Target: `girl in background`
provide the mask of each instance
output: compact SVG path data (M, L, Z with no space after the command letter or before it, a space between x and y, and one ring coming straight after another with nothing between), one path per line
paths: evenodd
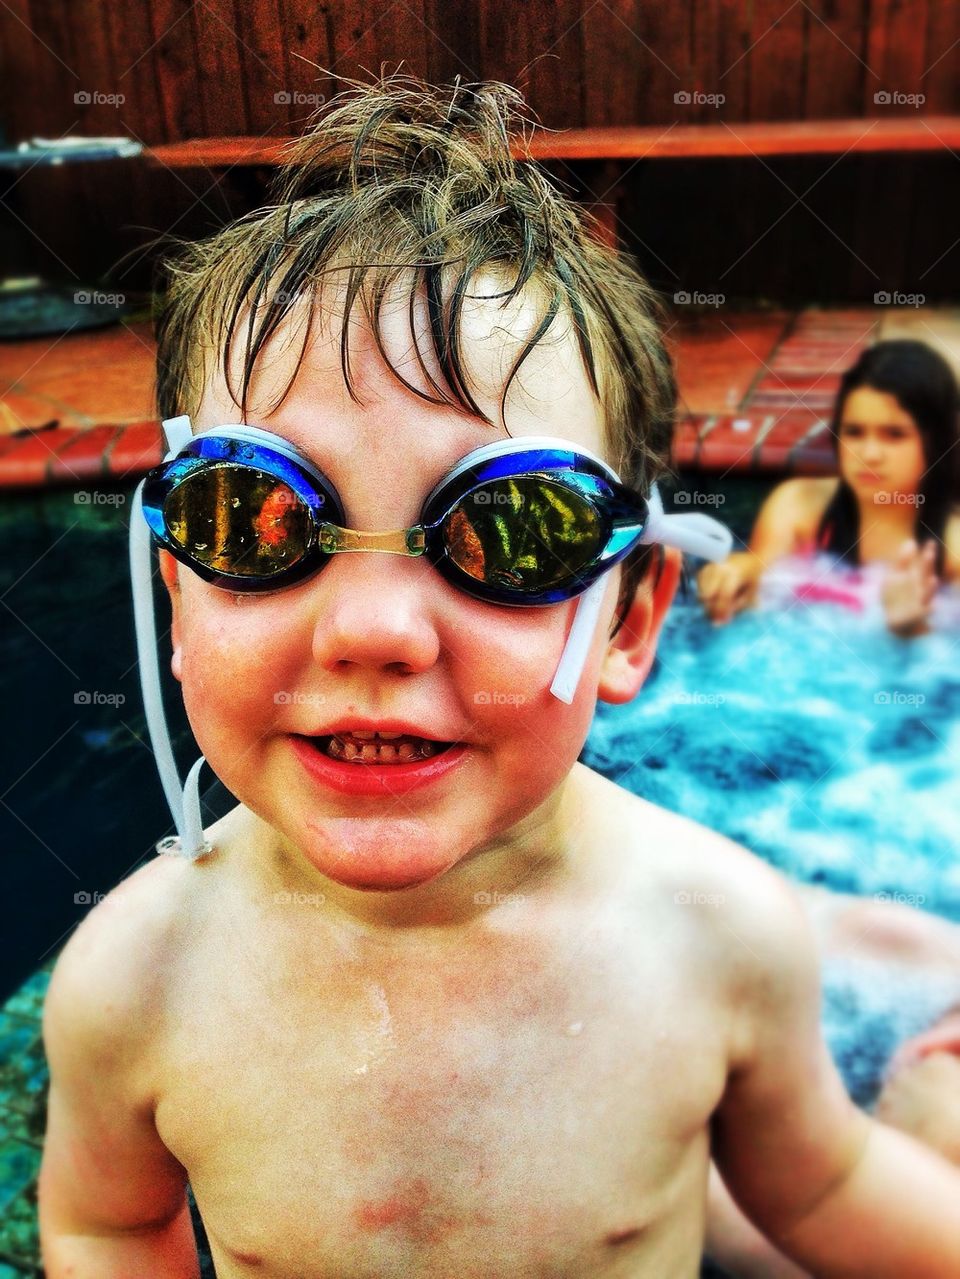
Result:
M914 339L883 341L866 350L841 381L831 425L839 472L837 477L791 479L777 486L760 509L748 548L702 570L698 579L699 596L709 617L720 625L764 596L768 602L832 601L859 612L876 605L892 631L905 636L923 633L936 621L936 597L940 584L960 581L960 548L958 387L949 363L929 346Z

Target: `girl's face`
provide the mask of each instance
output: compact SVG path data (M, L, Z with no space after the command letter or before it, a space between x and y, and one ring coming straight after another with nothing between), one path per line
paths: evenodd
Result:
M904 409L895 396L869 387L860 387L849 393L845 401L839 427L838 461L841 475L859 498L880 504L896 501L894 494L914 495L919 492L927 467L920 430L913 416Z

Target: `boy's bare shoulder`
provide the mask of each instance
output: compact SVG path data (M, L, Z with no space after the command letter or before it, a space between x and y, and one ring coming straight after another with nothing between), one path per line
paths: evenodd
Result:
M104 1055L119 1063L141 1052L163 1020L167 993L185 937L195 893L196 869L185 859L160 855L127 877L95 906L77 927L56 961L44 1006L44 1034L49 1046L61 1041L98 1043Z
M695 821L651 803L594 773L592 787L596 813L604 812L606 842L617 849L616 857L636 890L636 901L655 901L662 912L694 923L700 949L727 965L738 979L765 981L771 964L804 962L810 936L805 912L795 887L784 876L746 848Z

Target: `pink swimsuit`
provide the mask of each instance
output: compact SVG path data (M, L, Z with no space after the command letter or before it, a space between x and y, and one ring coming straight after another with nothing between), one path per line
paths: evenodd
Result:
M881 593L888 566L880 561L861 566L845 565L833 553L811 547L805 551L777 560L762 576L758 593L758 607L775 609L790 608L798 604L833 604L885 626ZM934 630L960 629L960 585L948 585L940 588L934 600L930 621Z

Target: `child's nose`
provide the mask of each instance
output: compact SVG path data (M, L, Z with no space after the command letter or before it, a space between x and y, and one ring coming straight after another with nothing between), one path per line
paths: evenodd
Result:
M429 607L429 576L435 572L425 559L362 551L335 555L317 579L317 614L312 643L314 660L326 670L335 671L348 665L407 673L422 673L436 663L440 650L439 635Z

